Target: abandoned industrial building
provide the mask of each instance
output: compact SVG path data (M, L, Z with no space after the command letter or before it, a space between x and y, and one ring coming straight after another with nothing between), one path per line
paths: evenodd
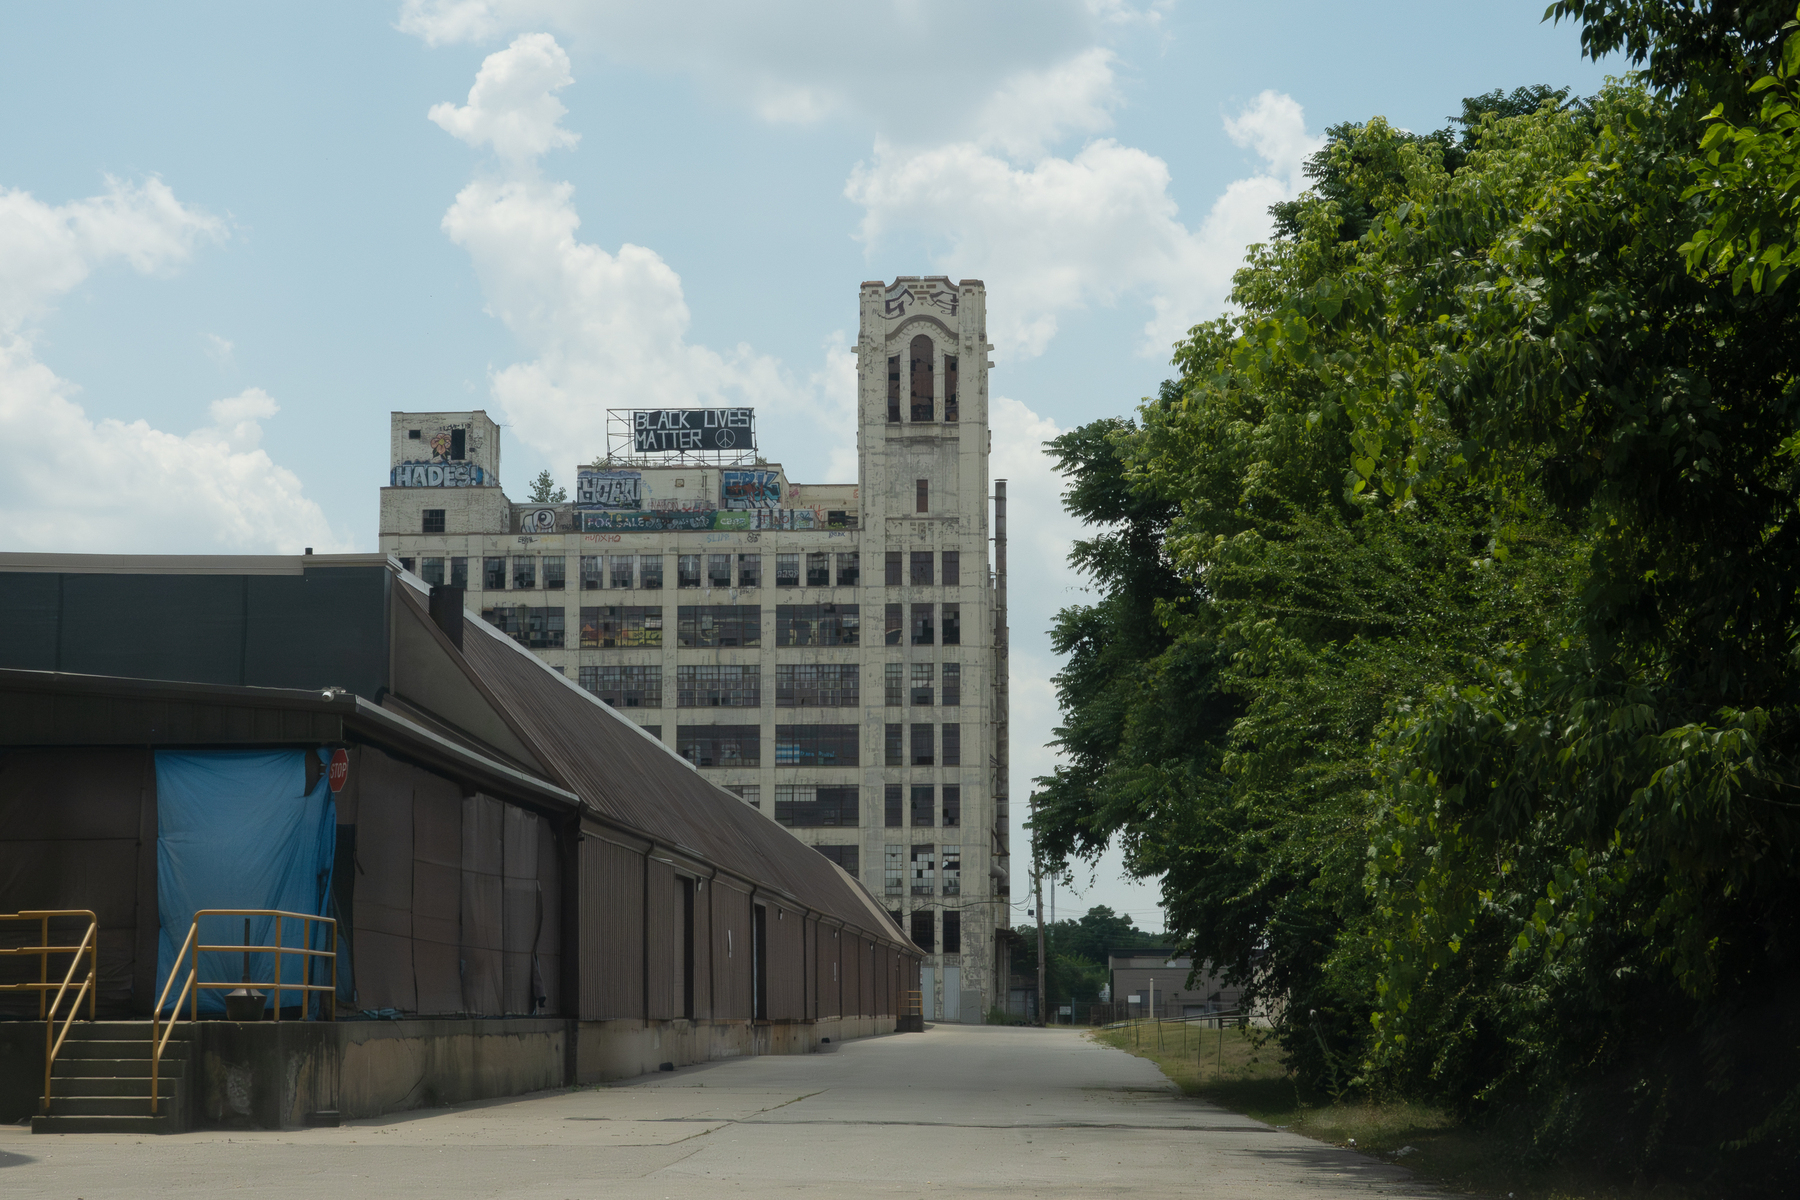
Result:
M880 898L924 955L921 982L925 1018L976 1022L1008 996L1008 720L1004 481L990 481L985 288L979 280L907 277L860 286L857 480L804 483L805 472L763 457L751 409L618 410L604 447L585 447L572 501L514 501L501 487L500 428L482 412L394 412L387 486L381 490L379 546L428 583L466 587L469 607L763 815L830 857Z
M170 1129L205 1120L285 1126L622 1076L729 1054L792 1052L895 1028L923 958L904 930L851 874L742 802L655 737L466 608L459 588L427 585L385 555L197 558L9 554L0 567L0 914L0 1027L0 1121L32 1116L40 1128Z

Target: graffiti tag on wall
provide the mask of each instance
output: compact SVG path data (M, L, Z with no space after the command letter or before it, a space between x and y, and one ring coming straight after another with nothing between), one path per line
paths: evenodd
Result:
M547 534L556 532L556 510L546 508L523 511L520 516L520 527L522 532Z
M642 506L642 488L641 473L636 471L605 471L588 468L578 468L575 503L580 506L605 509L634 510Z
M484 473L480 467L467 462L450 462L446 463L402 463L390 469L390 487L463 487L482 486L485 481Z
M780 508L781 490L778 472L763 470L721 470L721 507L730 510L774 509Z
M584 510L579 513L583 532L620 531L679 531L824 530L828 522L813 509L760 509L752 511L733 511L713 510L698 512L619 512Z

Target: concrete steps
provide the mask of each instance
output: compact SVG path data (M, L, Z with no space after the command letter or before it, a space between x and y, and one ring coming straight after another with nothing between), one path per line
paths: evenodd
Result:
M150 1113L152 1026L147 1022L98 1022L73 1025L53 1067L49 1110L32 1118L33 1133L166 1133L183 1131L189 1126L181 1089L190 1049L185 1028L177 1030L163 1053L157 1083L157 1113Z

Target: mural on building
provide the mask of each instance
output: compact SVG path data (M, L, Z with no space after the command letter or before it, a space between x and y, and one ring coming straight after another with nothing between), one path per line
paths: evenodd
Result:
M642 480L640 472L605 470L589 467L580 467L577 473L576 504L581 507L614 510L635 510L642 507Z
M543 508L522 511L520 515L520 528L523 533L549 534L556 532L556 513L554 509Z
M833 527L825 515L814 509L761 509L752 511L730 511L712 510L696 512L619 512L584 510L579 513L582 532L683 530L688 531L719 530L732 531L773 530L821 530Z
M781 489L778 472L765 470L721 470L721 508L729 510L776 509L780 507Z
M465 487L482 486L485 481L484 471L479 467L467 462L431 463L405 462L390 469L390 487Z

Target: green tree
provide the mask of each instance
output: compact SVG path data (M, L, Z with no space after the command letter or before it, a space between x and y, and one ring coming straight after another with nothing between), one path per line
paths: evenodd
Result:
M530 499L534 503L562 503L567 501L567 493L565 488L556 485L549 471L545 469L532 481Z

